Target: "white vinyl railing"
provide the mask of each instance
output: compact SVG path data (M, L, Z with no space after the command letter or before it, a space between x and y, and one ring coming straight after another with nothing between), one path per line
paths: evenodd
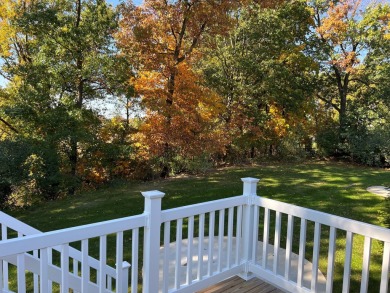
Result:
M42 234L42 232L0 211L1 240L24 237L29 235ZM74 247L69 247L69 259L72 264L72 275L78 276L80 272L80 265L82 260L80 251L73 248ZM4 257L3 265L1 268L3 272L3 281L5 290L9 290L8 286L9 272L8 263L17 266L17 259L16 255ZM25 254L26 261L34 267L39 267L38 250L34 250L31 254ZM52 268L51 271L56 272L58 276L61 272L59 267L54 266L51 264L52 260L53 251L61 251L61 245L48 250L48 260ZM33 276L33 292L39 292L39 279L38 277L39 273L36 268L30 271L35 272ZM108 283L112 282L116 275L115 269L107 265L105 268L107 275ZM100 271L100 265L99 261L92 257L88 257L88 264L93 270ZM128 263L124 262L122 265L123 269L128 269Z
M164 292L195 292L235 275L248 279L255 276L289 292L330 292L334 291L350 292L351 282L355 282L356 267L352 267L352 259L361 264L359 279L360 292L374 292L370 286L370 276L379 279L379 293L388 293L390 254L390 230L375 226L256 196L258 179L243 177L244 186L243 195L199 204L161 211L161 203L164 193L157 191L142 192L145 199L145 212L141 215L44 233L0 212L0 220L2 227L2 240L0 244L0 292L70 292L137 292L141 290L145 293ZM381 258L381 268L378 273L372 263ZM16 231L18 237L10 239L11 231ZM342 271L342 280L334 280Z

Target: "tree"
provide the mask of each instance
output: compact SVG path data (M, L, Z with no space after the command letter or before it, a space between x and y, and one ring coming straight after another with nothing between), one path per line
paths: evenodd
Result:
M77 184L80 180L78 172L79 158L90 146L98 144L97 127L101 123L91 105L95 101L126 90L123 82L130 76L116 75L115 70L126 72L120 69L128 65L117 57L112 36L117 27L117 13L102 0L93 0L54 1L50 0L30 1L22 1L6 0L0 5L1 21L7 25L1 28L0 35L10 34L9 42L2 43L0 55L2 62L1 74L9 80L1 99L7 99L0 111L2 118L12 125L24 136L46 141L63 160L61 169L70 174L69 192L74 193Z
M276 147L288 133L292 133L300 125L302 131L310 114L312 81L310 75L318 69L306 52L306 37L309 32L311 24L311 13L304 1L294 1L290 3L283 3L269 8L262 5L252 4L238 14L238 26L227 36L218 38L216 49L211 49L204 63L204 72L209 85L213 88L222 96L226 110L221 117L221 121L233 141L231 148L235 145L244 150L249 150L253 158L255 150L267 148L266 152L274 153Z
M358 92L365 88L367 91L373 84L373 79L368 77L365 73L379 67L368 61L377 49L373 48L372 35L378 35L385 36L388 32L388 5L377 5L371 4L367 7L363 7L361 0L344 0L340 1L319 1L312 2L316 31L313 38L315 44L312 55L320 66L320 73L318 77L318 85L317 98L329 105L338 113L339 133L339 146L337 152L347 154L347 139L349 126L348 117L352 105L359 97Z
M213 36L223 33L229 28L232 21L230 11L238 7L241 1L228 0L224 1L209 0L205 1L198 0L180 1L146 0L142 6L136 7L130 3L122 7L123 17L120 24L121 29L118 35L118 43L123 53L136 62L137 77L133 81L137 94L141 96L147 111L146 125L144 129L151 151L154 155L163 157L161 176L165 177L169 175L170 169L169 164L172 159L173 153L179 152L193 154L204 151L204 145L209 145L212 138L211 130L213 122L212 118L218 110L218 97L210 90L202 86L200 77L193 68L193 64L199 59L201 53L200 48L208 36Z

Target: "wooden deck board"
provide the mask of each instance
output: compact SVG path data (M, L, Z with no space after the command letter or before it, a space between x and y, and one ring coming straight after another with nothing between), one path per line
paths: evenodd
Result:
M267 283L257 278L253 278L247 281L237 276L230 278L225 280L217 284L196 293L282 293L284 292Z

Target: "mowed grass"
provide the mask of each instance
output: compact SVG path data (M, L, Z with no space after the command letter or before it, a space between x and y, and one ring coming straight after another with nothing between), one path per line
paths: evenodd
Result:
M315 162L294 164L269 164L254 166L231 167L218 170L203 176L180 177L149 182L121 182L94 191L84 192L72 197L35 206L25 210L8 212L13 216L42 231L48 231L139 214L144 210L144 200L140 191L159 190L167 194L163 199L163 209L167 209L234 196L242 194L242 177L259 177L258 195L277 200L384 227L383 214L383 198L367 192L366 187L377 185L390 186L390 172L386 170L354 166L341 163ZM352 260L351 292L358 292L360 288L361 268L364 239L358 236L353 241L354 252ZM378 292L383 244L374 240L372 248L370 282L369 292ZM339 232L337 243L334 292L340 292L342 287L345 239L345 233ZM322 233L320 269L326 275L329 228L323 227ZM312 254L314 223L308 223L306 258L311 260ZM294 221L294 252L298 253L299 227L299 220ZM92 255L98 256L97 240L94 246L91 242L90 249ZM285 234L280 245L285 245ZM281 231L286 232L284 225ZM262 223L258 229L262 231Z

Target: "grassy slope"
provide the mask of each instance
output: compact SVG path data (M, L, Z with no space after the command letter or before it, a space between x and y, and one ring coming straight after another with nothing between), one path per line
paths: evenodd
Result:
M139 192L156 189L166 193L163 203L163 209L165 209L238 195L243 192L240 177L254 177L261 178L258 194L262 196L318 210L377 225L382 225L379 212L383 198L369 193L365 190L368 186L379 185L390 186L390 171L332 163L307 163L305 164L292 164L268 165L249 167L226 168L202 177L174 178L169 180L149 182L128 182L90 192L83 193L75 197L52 202L23 211L11 212L14 216L31 225L41 230L46 231L79 225L142 213L143 209L143 197ZM353 273L351 283L353 290L359 291L361 258L363 241L362 237L356 237L354 241ZM336 267L335 290L341 289L345 239L341 234L337 244L339 249L336 256ZM382 247L379 243L374 242L371 269L374 282L371 293L376 291L380 268L380 261L376 260L381 253ZM312 228L309 224L307 240L308 244L306 257L311 260ZM321 271L326 272L326 259L322 258L320 264ZM328 241L324 240L321 247L323 254L326 255ZM294 236L299 238L299 226L295 222ZM322 233L326 240L328 231L325 227Z

